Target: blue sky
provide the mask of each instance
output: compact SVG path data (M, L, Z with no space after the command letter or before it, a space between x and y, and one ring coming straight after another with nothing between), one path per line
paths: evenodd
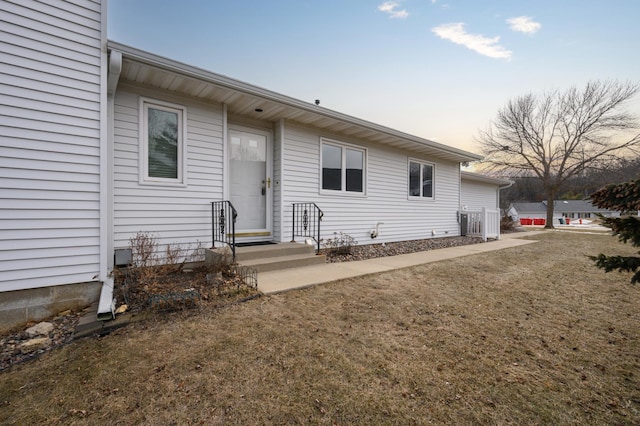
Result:
M109 0L108 37L112 40L269 89L302 100L321 99L321 106L466 150L479 151L473 140L479 129L485 129L501 107L511 98L530 92L536 93L584 85L587 81L616 79L640 84L640 0L588 0L395 0ZM639 96L629 107L640 115Z

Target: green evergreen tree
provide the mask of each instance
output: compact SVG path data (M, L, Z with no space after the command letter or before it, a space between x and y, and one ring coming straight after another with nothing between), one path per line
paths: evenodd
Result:
M614 234L624 243L630 242L635 247L640 247L640 219L637 215L640 208L640 178L633 181L619 184L612 184L602 188L591 195L591 201L595 206L621 212L621 217L601 217L603 225L611 229ZM640 282L640 257L634 256L608 256L601 253L597 256L589 256L595 262L597 267L603 269L607 272L616 270L622 272L633 272L631 283Z

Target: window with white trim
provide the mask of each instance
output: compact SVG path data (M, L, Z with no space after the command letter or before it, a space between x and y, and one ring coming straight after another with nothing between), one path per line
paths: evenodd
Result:
M408 173L409 177L408 182L408 187L409 197L414 198L420 198L433 199L434 195L434 170L435 168L433 163L410 159L408 167Z
M325 191L335 191L343 193L347 193L364 194L365 190L366 154L366 149L325 140L321 140L321 189Z
M176 184L185 184L185 139L184 135L185 127L186 108L181 106L151 100L141 99L141 183Z

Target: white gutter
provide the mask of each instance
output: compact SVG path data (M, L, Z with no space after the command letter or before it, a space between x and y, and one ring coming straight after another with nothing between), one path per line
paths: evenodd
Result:
M506 188L511 186L514 182L509 180L488 176L478 173L469 172L462 170L461 175L462 179L472 181L487 183L494 184Z
M114 98L119 78L122 68L122 55L116 51L112 51L109 57L107 82L106 137L101 139L101 152L104 164L101 175L106 181L101 192L101 216L104 231L102 232L106 247L103 255L106 259L107 265L107 270L102 279L102 285L98 307L97 316L99 320L107 320L115 318L115 300L113 296L114 284L113 275L107 272L113 269L113 255L114 251L113 242L113 188L114 182L113 178L114 134Z

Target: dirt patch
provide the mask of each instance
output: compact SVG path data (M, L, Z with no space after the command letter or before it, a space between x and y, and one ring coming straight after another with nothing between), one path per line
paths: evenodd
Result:
M640 315L637 308L640 288L629 284L629 275L598 271L586 256L603 252L630 256L636 251L608 236L549 231L537 237L539 243L336 282L262 298L221 310L202 308L197 316L177 313L127 327L102 338L81 340L0 373L0 424L487 424L640 424Z

